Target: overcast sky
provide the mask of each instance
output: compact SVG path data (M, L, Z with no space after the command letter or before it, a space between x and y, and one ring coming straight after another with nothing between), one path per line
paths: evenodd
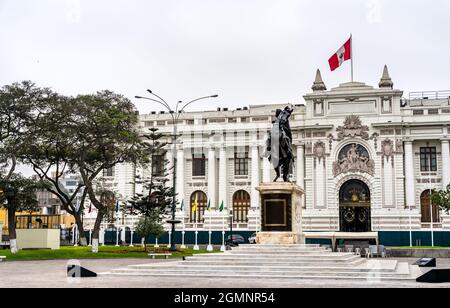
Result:
M450 33L450 0L421 1L417 0L156 0L0 0L0 85L23 80L31 80L42 86L49 86L62 93L72 95L108 89L124 94L130 98L145 93L145 89L150 88L172 102L218 93L220 98L196 109L230 108L267 103L303 103L302 95L310 91L317 67L321 69L326 84L329 88L350 80L350 63L333 73L329 71L327 59L354 33L355 79L374 85L378 84L384 64L388 64L396 87L405 91L405 96L411 91L450 89ZM159 108L140 103L133 99L143 113Z

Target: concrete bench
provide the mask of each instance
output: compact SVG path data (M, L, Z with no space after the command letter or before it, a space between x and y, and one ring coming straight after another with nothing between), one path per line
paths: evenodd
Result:
M164 259L169 259L170 255L171 256L173 255L170 253L150 253L147 255L153 259L156 259L156 257L163 256L166 258Z
M5 259L7 258L4 256L0 256L0 262L1 262Z

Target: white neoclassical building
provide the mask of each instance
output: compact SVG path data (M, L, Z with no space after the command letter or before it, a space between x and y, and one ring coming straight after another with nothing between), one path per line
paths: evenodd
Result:
M412 229L415 243L429 244L432 230L437 244L450 245L450 217L436 208L430 208L429 195L430 189L441 189L450 183L450 92L411 93L408 97L394 87L386 66L378 87L373 87L360 82L346 83L328 90L318 70L311 94L304 95L303 100L293 104L296 110L291 119L296 157L290 179L305 189L305 208L303 212L303 230L311 232L378 232L382 243L389 245L409 245L409 237ZM288 104L255 106L235 110L221 109L201 112L184 113L177 124L180 135L177 146L177 172L176 189L180 203L177 215L185 224L179 227L189 233L194 231L196 218L198 230L207 232L211 229L219 234L230 227L229 210L233 209L233 230L247 234L257 232L260 224L260 202L256 186L272 181L275 175L270 164L264 156L266 139L276 110L283 108ZM160 173L163 160L173 162L172 151L168 150L159 157L154 157L155 165L147 171L129 165L119 166L110 174L110 181L124 201L142 188L131 184L136 175L147 176L152 172ZM153 113L141 116L140 125L144 134L150 128L157 128L170 137L173 130L172 116L166 113ZM197 214L190 211L195 199L198 204ZM212 212L206 211L207 203L211 202ZM218 211L223 202L226 211Z

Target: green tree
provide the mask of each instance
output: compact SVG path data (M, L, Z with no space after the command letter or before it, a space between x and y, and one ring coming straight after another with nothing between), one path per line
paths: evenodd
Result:
M82 215L87 193L84 189L84 183L80 180L78 185L73 192L67 191L64 187L64 178L69 175L77 174L77 166L75 161L77 153L74 150L73 144L76 139L75 131L77 126L75 118L73 105L76 101L72 98L63 96L49 90L45 90L45 94L40 101L39 116L29 120L30 124L26 137L23 138L22 147L18 152L22 161L26 164L32 167L34 171L41 181L47 183L46 188L49 192L53 193L60 201L62 209L74 217L80 234L80 245L85 246L87 245L82 219Z
M158 222L159 218L155 213L155 217L149 216L142 216L135 227L136 232L140 237L145 239L146 237L150 236L154 236L157 238L161 237L165 232L164 228L161 223ZM147 244L145 240L144 241L144 246L145 252L148 252L147 248Z
M20 212L24 211L31 212L38 210L37 190L43 188L43 185L31 179L26 178L20 175L15 174L7 179L0 179L0 207L6 208L8 215L8 224L10 244L11 251L13 254L18 253L16 229L16 212Z
M142 184L144 191L143 193L137 193L132 199L128 201L124 210L127 214L132 215L140 216L141 218L136 229L146 230L146 232L136 232L144 238L149 235L153 235L159 237L164 233L163 222L165 217L169 214L171 205L175 194L173 187L167 187L168 177L168 171L166 166L168 162L163 160L165 150L167 143L161 141L163 135L158 133L158 129L152 128L149 134L144 136L145 141L145 146L143 152L147 158L152 171L149 178L136 179L136 184Z
M17 252L15 221L16 211L33 210L37 204L35 201L35 185L34 181L27 179L16 173L16 168L20 160L20 155L26 143L26 136L30 134L30 129L35 119L41 116L41 110L45 99L52 92L48 89L37 88L32 82L25 81L23 82L5 86L0 89L0 188L1 192L0 199L0 206L6 208L8 213L8 220L11 249L13 253Z
M450 211L450 183L446 188L445 190L435 191L433 191L431 198L432 204L433 204L440 207L440 209L444 211L448 214Z
M78 96L72 106L73 118L71 123L74 136L72 147L73 163L80 172L89 200L98 212L92 235L92 252L98 252L98 241L101 224L109 206L103 202L96 189L104 172L120 164L126 163L137 164L146 161L143 152L143 142L138 130L138 114L130 100L122 96L109 91L103 91L93 95Z
M42 104L42 98L48 94L49 90L37 88L33 83L27 81L20 83L16 83L2 87L0 90L0 178L7 179L13 176L18 162L17 154L23 145L23 139L29 132L30 124L32 120L40 115L39 111Z

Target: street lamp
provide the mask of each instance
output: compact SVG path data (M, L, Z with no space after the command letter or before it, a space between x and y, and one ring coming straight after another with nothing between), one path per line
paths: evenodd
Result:
M172 219L166 222L172 225L170 238L171 242L170 251L174 252L177 250L175 240L176 225L181 223L181 221L176 220L176 197L175 193L176 189L177 154L176 150L178 135L178 121L186 108L197 101L219 97L218 95L214 95L202 97L196 99L184 104L181 100L176 105L175 110L173 110L167 102L163 98L149 90L146 91L155 98L144 97L140 96L135 96L136 99L140 99L155 102L161 105L168 111L171 116L173 120L173 187L174 193L172 205Z

